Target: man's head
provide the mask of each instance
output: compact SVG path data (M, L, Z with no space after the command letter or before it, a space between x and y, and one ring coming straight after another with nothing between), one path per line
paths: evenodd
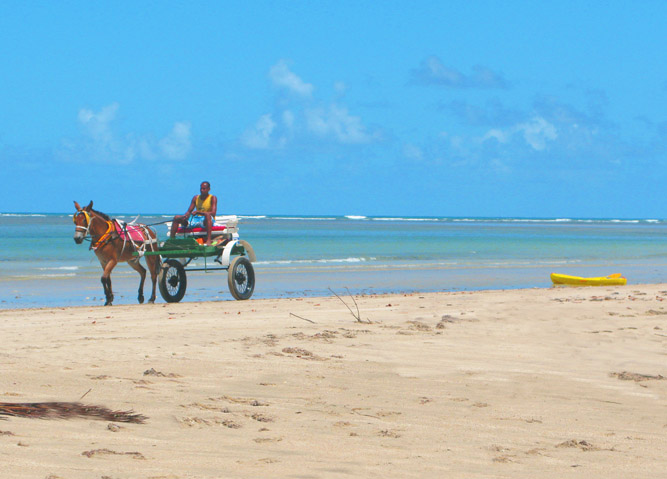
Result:
M205 181L201 183L200 188L200 192L202 195L206 195L209 193L210 189L210 183L207 181Z

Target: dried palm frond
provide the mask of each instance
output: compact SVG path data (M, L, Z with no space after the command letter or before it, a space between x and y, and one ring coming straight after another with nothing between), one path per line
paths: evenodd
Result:
M116 422L139 423L143 423L147 418L140 414L136 414L131 411L113 411L105 407L84 405L76 402L49 402L27 403L10 403L0 402L0 416L7 416L44 419L57 418L65 419L77 417L104 420Z

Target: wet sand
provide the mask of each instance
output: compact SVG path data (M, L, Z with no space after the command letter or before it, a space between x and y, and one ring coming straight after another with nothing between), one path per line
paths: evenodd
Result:
M0 311L0 402L9 403L68 401L139 413L148 418L143 425L87 418L46 419L0 416L0 455L3 478L162 478L273 477L298 478L379 477L553 478L572 477L664 477L667 464L667 284L618 287L544 289L364 296L326 297L100 307L83 307Z

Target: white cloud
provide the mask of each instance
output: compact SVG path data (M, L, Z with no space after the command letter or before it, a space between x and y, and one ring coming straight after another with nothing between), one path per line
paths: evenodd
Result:
M419 69L415 72L418 78L427 83L434 83L452 86L464 86L465 78L461 73L453 69L446 67L436 56L432 56L423 61Z
M269 76L275 86L282 88L299 95L307 97L311 96L314 89L313 85L305 82L295 74L289 70L288 66L284 60L281 60L270 69Z
M556 127L551 123L541 117L534 117L526 122L518 124L513 127L506 129L491 129L483 136L482 141L493 139L501 143L508 143L516 134L520 134L528 145L536 151L543 151L547 146L547 142L556 140L558 136Z
M269 76L274 86L297 95L278 95L274 98L275 102L273 112L262 115L253 126L247 129L240 137L240 143L250 149L265 149L282 148L291 143L298 146L299 142L308 143L311 147L314 140L323 140L348 145L369 143L381 139L379 132L369 130L364 124L361 117L350 114L345 106L341 105L340 101L346 90L345 84L341 82L334 83L334 95L340 100L326 105L311 96L315 89L313 85L305 82L289 70L285 61L281 60L270 69Z
M478 88L482 89L491 88L507 88L508 84L501 75L484 66L474 66L472 75L466 75L452 68L448 67L436 56L430 56L421 62L420 66L411 72L412 81L419 84L442 86L453 88Z
M75 139L65 139L59 154L67 159L78 161L84 160L107 163L128 164L138 160L180 160L185 159L191 150L190 129L190 124L185 122L176 122L171 131L166 137L156 140L149 135L141 136L134 134L120 134L114 127L114 121L120 108L117 102L104 107L98 112L85 108L79 109L78 120L82 130L82 137Z
M529 121L518 126L519 131L522 131L525 141L534 149L540 151L546 149L546 142L549 140L553 141L558 137L555 126L543 118L539 117L535 117Z
M310 131L321 137L327 137L334 138L342 143L351 144L368 143L377 139L379 135L369 133L363 124L360 117L350 115L346 108L335 105L331 105L328 109L321 108L309 109L305 112L306 116L307 126Z
M276 123L272 118L272 114L265 114L259 119L255 125L244 133L241 138L242 143L249 148L254 149L268 149L271 145L271 137L276 127Z
M86 108L79 110L78 119L83 128L92 139L104 143L110 143L113 139L110 123L114 120L119 107L118 103L114 103L103 108L98 114Z
M491 139L495 139L500 143L507 143L510 135L502 130L498 129L491 129L484 135L483 140L484 141Z
M159 141L159 148L163 155L169 159L178 160L182 160L187 156L191 149L190 130L190 124L185 122L177 122L168 136Z

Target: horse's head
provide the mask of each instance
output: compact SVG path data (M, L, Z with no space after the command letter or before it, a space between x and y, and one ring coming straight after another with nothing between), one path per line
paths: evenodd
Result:
M74 204L77 211L76 212L73 217L73 221L75 225L75 229L74 240L77 244L81 244L86 236L88 235L92 219L90 214L93 204L92 199L88 206L83 208L74 200Z

